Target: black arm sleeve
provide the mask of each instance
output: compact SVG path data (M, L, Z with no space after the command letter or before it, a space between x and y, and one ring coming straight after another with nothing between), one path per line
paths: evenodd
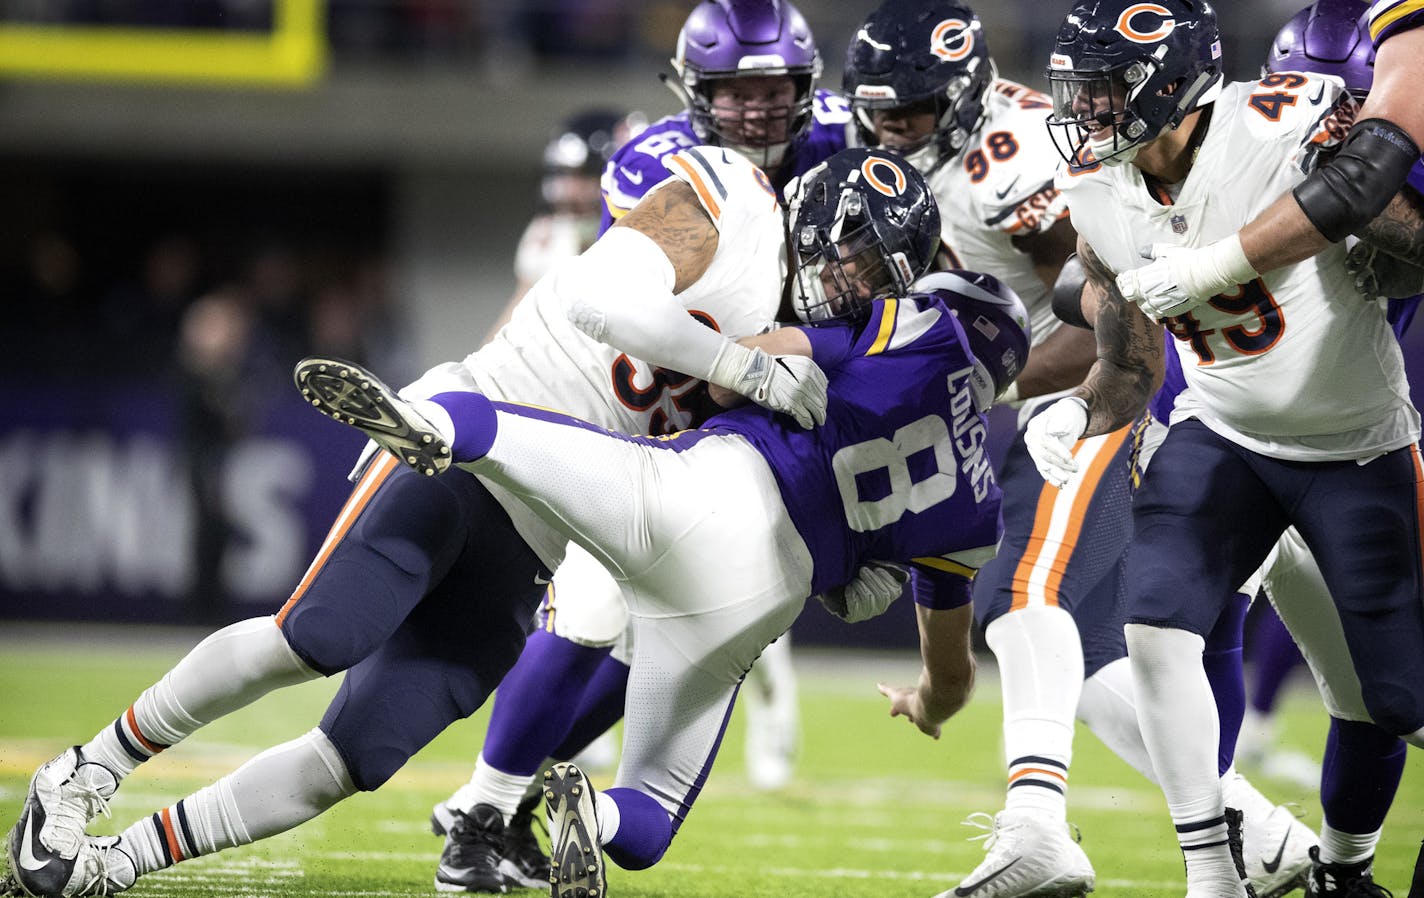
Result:
M1065 261L1053 286L1052 295L1052 308L1056 317L1068 324L1086 329L1092 329L1081 309L1081 299L1086 280L1086 273L1077 253L1073 253Z
M1420 150L1405 131L1385 119L1368 119L1354 124L1335 157L1318 167L1293 189L1293 195L1308 219L1330 241L1337 242L1358 231L1377 217L1399 190L1419 156Z

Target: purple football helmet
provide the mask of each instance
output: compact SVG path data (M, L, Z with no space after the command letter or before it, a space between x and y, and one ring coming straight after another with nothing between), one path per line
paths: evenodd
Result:
M1318 0L1292 17L1274 38L1262 71L1263 75L1284 71L1300 71L1340 76L1350 94L1362 99L1372 87L1375 57L1374 46L1362 17L1370 9L1366 0Z
M948 306L963 327L974 362L969 383L977 409L986 410L1001 396L1022 370L1030 352L1031 328L1029 315L1021 300L1010 287L991 275L961 270L946 270L926 274L911 287L916 292L936 295Z
M784 0L704 0L691 12L680 33L672 63L698 139L736 151L758 165L773 168L779 165L791 143L806 133L812 121L812 100L822 64L812 33L800 11ZM766 78L770 76L789 76L795 87L784 104L739 97L714 107L713 90L733 79Z

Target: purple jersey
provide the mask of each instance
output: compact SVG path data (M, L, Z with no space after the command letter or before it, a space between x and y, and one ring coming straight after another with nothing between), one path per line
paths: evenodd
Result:
M916 601L936 608L967 603L966 578L992 556L1002 531L999 491L986 449L987 422L973 407L968 384L972 362L959 321L933 294L876 302L865 325L806 328L816 360L830 379L827 422L808 432L755 406L744 406L709 419L707 429L739 432L762 453L776 476L788 512L814 559L813 594L848 583L862 562L873 560L910 564L917 574Z
M1424 25L1424 0L1376 0L1364 15L1372 39L1376 49L1390 36Z
M705 143L693 131L688 112L684 111L656 121L628 143L617 150L606 167L602 178L603 208L600 235L629 210L654 186L670 176L664 165L665 157L679 150ZM845 99L829 91L817 90L814 98L812 123L805 134L788 148L786 159L771 179L778 196L791 177L798 176L846 147L847 129L851 120L849 106Z

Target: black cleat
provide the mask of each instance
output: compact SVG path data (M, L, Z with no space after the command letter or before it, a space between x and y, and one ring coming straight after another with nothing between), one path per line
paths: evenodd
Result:
M305 358L294 368L294 380L303 397L320 411L338 421L360 429L384 449L415 470L429 476L444 472L451 464L450 448L436 428L374 375L354 363L322 358Z
M1310 852L1312 865L1305 889L1305 898L1393 898L1393 892L1374 882L1372 869L1373 857L1354 863L1324 863L1320 861L1318 847L1311 847Z
M440 891L502 894L509 892L509 884L500 868L505 843L506 829L501 812L489 804L476 804L468 814L454 810L435 878L435 888Z
M526 888L542 888L549 882L550 868L550 859L543 850L533 828L542 794L536 794L520 803L505 830L504 856L500 863L500 869L512 886ZM541 817L540 824L545 825Z

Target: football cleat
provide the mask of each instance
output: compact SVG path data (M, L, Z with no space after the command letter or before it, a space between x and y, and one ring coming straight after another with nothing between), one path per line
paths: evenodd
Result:
M544 774L544 795L547 805L551 846L551 869L548 877L551 898L603 898L606 886L593 789L577 766L569 763L557 763Z
M1392 892L1374 882L1372 873L1373 857L1354 863L1324 863L1319 860L1319 848L1312 846L1309 853L1312 862L1305 888L1305 898L1392 898Z
M117 789L118 780L115 774L103 765L86 760L78 746L67 749L41 767L32 778L20 816L7 840L10 874L24 891L33 895L59 895L75 875L79 856L86 843L85 829L90 821L100 814L108 815L108 800Z
M468 814L458 810L453 811L435 878L435 886L438 891L461 891L475 893L503 894L509 892L509 885L500 869L505 843L505 824L501 812L490 804L476 804Z
M504 854L500 862L500 870L511 885L524 888L541 888L548 882L551 868L550 859L543 851L533 829L542 794L536 794L521 802L505 830Z
M1293 808L1288 805L1274 805L1239 774L1232 773L1223 780L1223 795L1228 806L1240 809L1244 816L1243 833L1243 860L1245 871L1259 898L1278 898L1304 886L1311 867L1310 849L1318 843L1317 835L1298 819Z
M992 817L982 813L973 814L964 823L988 831L983 835L972 838L985 840L986 858L957 888L941 893L937 898L1080 898L1094 890L1095 875L1090 862L1064 823L1027 812L1006 810Z
M61 898L86 898L90 896L109 896L128 890L137 879L136 863L119 836L95 837L85 836L77 854L72 875L61 891L56 894Z
M443 472L451 465L450 447L436 428L378 378L358 365L338 360L312 357L301 360L294 369L294 380L303 397L320 411L338 421L360 429L381 447L418 472L430 476Z

